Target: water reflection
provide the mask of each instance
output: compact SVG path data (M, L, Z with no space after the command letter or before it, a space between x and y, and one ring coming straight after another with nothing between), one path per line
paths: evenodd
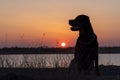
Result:
M34 55L0 55L0 67L21 67L28 68L26 67L36 68L51 67L68 67L70 63L70 62L74 57L74 55L72 54L38 54ZM99 54L99 65L120 65L120 54L109 54L105 53L107 54Z
M111 54L107 53L105 54L99 54L99 64L102 65L100 64L107 65L120 65L120 54L113 54L115 53Z

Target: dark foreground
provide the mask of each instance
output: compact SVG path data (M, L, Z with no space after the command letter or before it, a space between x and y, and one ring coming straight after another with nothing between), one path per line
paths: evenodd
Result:
M120 66L100 66L100 70L101 74L100 76L96 76L95 74L91 73L91 75L89 75L83 76L78 73L74 71L70 72L68 68L41 68L43 69L39 68L41 69L24 68L0 68L0 80L120 80Z

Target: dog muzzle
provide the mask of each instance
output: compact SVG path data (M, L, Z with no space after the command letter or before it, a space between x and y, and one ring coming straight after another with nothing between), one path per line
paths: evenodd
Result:
M79 31L79 26L72 26L71 29L73 31Z

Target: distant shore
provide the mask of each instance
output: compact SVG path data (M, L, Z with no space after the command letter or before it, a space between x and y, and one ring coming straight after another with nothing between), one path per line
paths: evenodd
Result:
M24 48L15 47L11 48L1 48L0 50L0 54L73 54L74 52L74 47L64 48L45 48L41 47L37 48ZM100 55L101 54L107 54L105 53L114 54L112 53L116 54L120 54L120 47L100 47L98 51Z

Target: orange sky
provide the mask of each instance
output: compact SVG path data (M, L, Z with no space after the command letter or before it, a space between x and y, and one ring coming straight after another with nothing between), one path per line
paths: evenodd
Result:
M0 47L5 47L5 46L9 47L13 46L28 47L34 47L43 46L56 47L62 42L66 42L67 46L74 46L76 40L78 36L78 32L74 32L70 31L70 27L68 24L68 20L74 18L78 15L81 14L85 14L89 16L95 32L97 34L100 46L119 46L120 44L120 35L119 37L120 31L120 5L120 0L101 0L97 1L93 0L83 0L85 1L77 0L18 0L20 1L14 0L0 0L0 11L1 9L0 16L0 33L1 31L0 38Z

